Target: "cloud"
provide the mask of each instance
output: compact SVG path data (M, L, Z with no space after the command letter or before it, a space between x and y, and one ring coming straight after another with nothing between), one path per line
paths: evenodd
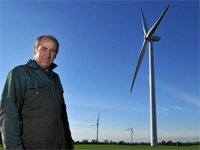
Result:
M157 80L157 87L168 93L173 96L184 101L197 106L200 106L200 99L199 97L188 92L178 88L173 85L170 85L164 82L159 80L158 82Z
M192 111L178 106L174 106L166 107L160 107L159 105L158 109L162 111L167 111L174 110L181 111L190 112Z
M175 106L171 106L171 108L176 110L183 111L188 111L186 109L179 107Z
M158 109L164 111L169 111L169 108L165 107L162 107L158 106Z

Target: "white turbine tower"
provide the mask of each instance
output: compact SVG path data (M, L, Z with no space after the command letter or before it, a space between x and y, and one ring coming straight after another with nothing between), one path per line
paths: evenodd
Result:
M97 129L96 142L98 142L98 138L99 130L99 126L100 122L99 124L100 112L97 119L97 121L96 126L97 124Z
M160 23L163 18L169 7L169 5L168 5L162 14L151 28L149 31L148 29L144 15L142 10L141 8L142 26L143 24L144 39L143 44L140 51L139 57L135 71L133 78L133 79L130 92L132 92L135 80L141 63L145 52L147 41L149 44L149 75L150 93L150 130L151 146L156 146L157 144L157 133L156 114L156 105L155 88L154 69L153 49L153 42L159 41L160 39L160 37L153 35Z
M127 129L124 130L130 130L131 132L131 144L132 142L132 138L133 140L132 136L134 135L133 129L131 128Z

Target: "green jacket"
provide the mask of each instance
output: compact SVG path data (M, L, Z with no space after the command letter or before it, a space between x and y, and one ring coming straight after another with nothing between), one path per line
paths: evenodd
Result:
M59 77L56 73L51 70L50 72L50 76L47 76L43 70L41 70L33 60L29 60L27 64L16 67L9 72L4 88L1 99L0 110L0 129L1 131L3 144L5 149L61 149L73 149L73 141L71 135L66 109L63 96L63 89Z

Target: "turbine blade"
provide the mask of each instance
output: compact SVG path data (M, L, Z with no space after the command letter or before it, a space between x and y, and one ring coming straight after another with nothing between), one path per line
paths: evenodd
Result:
M130 93L131 93L133 88L136 77L141 63L144 55L147 42L147 41L145 38L140 52L139 57L135 71L132 83Z
M100 113L99 113L97 121L97 123L99 123Z
M131 130L129 129L124 129L127 130Z
M147 35L147 38L152 35L153 35L160 23L163 18L169 7L169 4L165 9L162 14L155 23L149 31Z
M144 14L142 10L143 9L140 9L141 13L142 21L144 36L145 34L145 37L148 31L148 27L145 19Z

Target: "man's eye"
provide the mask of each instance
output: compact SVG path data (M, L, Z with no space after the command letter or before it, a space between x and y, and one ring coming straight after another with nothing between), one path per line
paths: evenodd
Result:
M41 50L46 50L46 48L44 47L42 47Z
M52 54L53 53L57 53L57 50L53 49L51 49Z

